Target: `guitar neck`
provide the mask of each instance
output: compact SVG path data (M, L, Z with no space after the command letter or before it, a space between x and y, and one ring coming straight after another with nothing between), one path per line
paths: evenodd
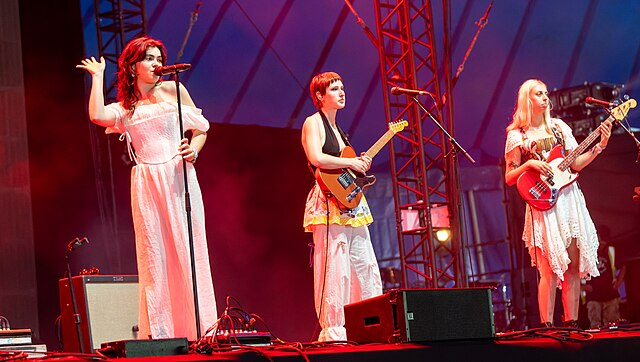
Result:
M578 146L575 150L574 150L558 165L558 169L563 171L569 168L569 167L577 157L583 153L600 135L598 128L589 134ZM610 116L605 122L613 119Z
M365 154L371 158L373 158L395 134L396 133L392 130L390 129L378 139L365 153Z

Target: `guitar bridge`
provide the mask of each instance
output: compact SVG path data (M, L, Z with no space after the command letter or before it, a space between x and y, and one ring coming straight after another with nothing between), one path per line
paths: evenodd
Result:
M529 193L535 198L533 199L539 199L542 195L543 193L548 191L548 190L547 186L543 183L539 181L537 181L535 186L529 189Z

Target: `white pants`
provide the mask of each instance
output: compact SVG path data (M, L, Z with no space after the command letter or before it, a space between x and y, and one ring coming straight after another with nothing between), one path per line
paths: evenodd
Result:
M314 292L316 312L322 329L319 336L319 341L347 340L344 312L344 305L377 296L382 294L382 286L379 269L372 245L368 228L364 226L355 228L350 226L343 226L330 224L328 236L326 225L315 225L313 230L314 248Z

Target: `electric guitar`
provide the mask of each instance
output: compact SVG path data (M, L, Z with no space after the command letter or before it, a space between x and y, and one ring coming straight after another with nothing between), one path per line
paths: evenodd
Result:
M352 170L348 168L338 169L322 169L318 168L315 172L315 177L321 189L326 192L330 192L334 198L338 201L339 208L343 210L353 209L358 205L362 197L364 189L372 185L376 180L375 176L371 175L366 175ZM405 120L400 120L395 122L390 123L388 131L364 153L372 159L392 137L397 133L403 130L409 123ZM354 158L358 156L355 151L351 146L347 146L341 151L340 158Z
M600 134L598 128L592 132L568 155L564 156L562 146L558 145L553 148L548 156L547 161L552 168L552 172L549 176L542 175L538 172L533 170L527 170L520 175L517 181L517 189L523 200L527 202L530 206L540 210L549 210L555 205L559 193L561 189L576 181L578 177L578 173L571 171L570 166L577 157L598 138ZM607 120L614 122L624 119L630 109L636 107L637 103L635 99L631 99L611 110L610 115Z

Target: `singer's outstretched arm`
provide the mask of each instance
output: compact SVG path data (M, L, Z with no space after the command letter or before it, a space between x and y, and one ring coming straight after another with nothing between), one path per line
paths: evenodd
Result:
M105 60L102 56L99 62L93 57L82 60L76 67L88 71L92 77L92 82L88 108L90 118L92 122L101 126L108 127L115 125L116 116L111 112L107 112L105 109L103 87L104 89L104 73L106 66Z

